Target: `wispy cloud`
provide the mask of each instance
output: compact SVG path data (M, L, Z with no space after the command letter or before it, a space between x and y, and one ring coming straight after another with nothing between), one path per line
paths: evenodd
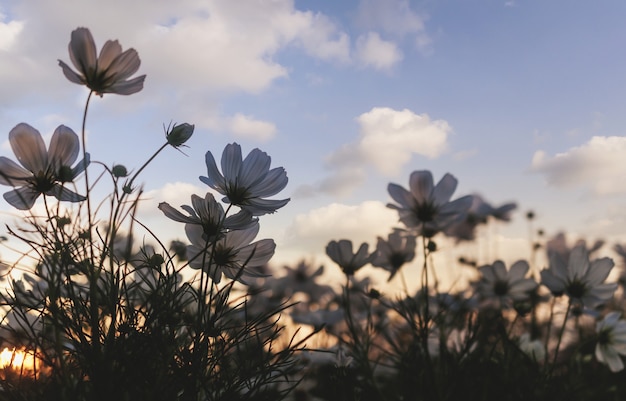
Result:
M550 156L543 151L536 151L531 162L530 171L543 175L548 185L563 188L579 188L595 195L605 195L621 193L626 193L626 188L623 184L623 180L626 175L626 137L610 136L594 136L586 143L580 146L571 148L565 152Z

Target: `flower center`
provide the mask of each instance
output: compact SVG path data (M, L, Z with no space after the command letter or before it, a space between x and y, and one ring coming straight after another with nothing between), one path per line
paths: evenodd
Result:
M494 287L494 291L495 295L499 296L503 296L507 294L508 292L509 286L507 281L499 280L495 282Z
M418 205L415 211L418 218L421 222L430 222L434 220L437 214L438 208L432 204L427 202L423 204Z
M49 191L54 187L55 183L55 179L52 174L47 171L40 171L36 174L35 174L32 180L32 185L35 190L41 193L45 193Z
M580 280L576 279L568 285L567 290L568 295L573 298L581 298L586 294L587 290L585 283L581 282Z

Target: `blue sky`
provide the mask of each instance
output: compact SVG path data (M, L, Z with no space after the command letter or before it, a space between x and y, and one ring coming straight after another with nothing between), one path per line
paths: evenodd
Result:
M208 189L196 178L206 174L204 155L208 149L219 156L226 142L240 142L245 152L257 147L272 155L273 165L286 167L290 182L283 195L293 200L277 214L261 218L262 235L277 239L276 264L291 263L305 256L323 262L323 249L330 239L349 238L374 244L377 235L387 236L398 217L388 208L387 182L407 185L411 170L431 169L436 181L448 171L460 180L456 196L478 193L495 205L514 200L520 205L511 223L491 230L489 240L498 241L497 252L481 254L508 259L528 256L525 211L533 209L538 217L536 225L551 234L564 229L573 237L604 238L611 242L624 241L626 177L626 51L624 46L626 2L512 1L303 0L133 1L86 2L33 0L28 2L0 0L0 133L7 133L20 121L33 125L48 138L59 123L79 130L86 89L65 80L56 59L69 60L67 49L71 31L80 26L89 27L99 48L107 39L118 39L124 48L135 47L143 63L138 73L147 75L144 91L128 97L108 95L91 103L88 146L93 159L138 168L163 141L163 126L171 121L195 123L196 131L184 155L169 149L142 176L149 199L143 206L144 219L168 234L183 236L180 227L166 223L155 205L164 200L174 205L189 203L190 193L204 194ZM479 251L456 248L447 242L448 255ZM5 139L0 154L13 157ZM0 210L11 212L10 206L0 202Z

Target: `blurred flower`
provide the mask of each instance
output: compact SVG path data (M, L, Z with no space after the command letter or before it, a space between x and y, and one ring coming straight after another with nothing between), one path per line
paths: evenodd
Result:
M606 315L603 320L597 323L596 327L596 331L598 335L598 340L595 350L595 354L598 361L607 365L612 372L617 372L624 369L624 365L620 355L626 355L626 321L620 318L621 312L611 312Z
M221 160L222 174L218 169L214 157L210 151L206 153L206 163L209 177L200 177L201 181L225 196L222 201L238 206L256 216L272 213L289 203L289 199L279 200L264 199L267 197L272 196L284 189L287 184L288 180L285 170L281 167L270 169L271 158L264 152L254 148L242 161L242 154L240 145L233 143L226 146L223 152Z
M545 360L545 347L543 343L539 339L531 340L531 337L529 333L525 333L520 336L518 341L518 345L521 351L523 352L536 362Z
M362 243L357 252L353 254L353 243L349 240L341 240L339 241L332 241L327 245L326 250L327 255L336 263L340 266L344 273L348 276L352 276L359 269L373 260L374 254L370 255L368 252L368 243Z
M0 184L19 187L3 195L7 202L18 209L27 210L33 206L37 198L42 194L53 196L62 201L78 202L84 200L84 196L75 193L67 188L63 184L74 180L78 175L84 171L89 162L89 155L72 169L71 165L76 161L79 151L79 140L77 135L68 127L61 125L54 131L48 151L39 131L25 123L20 123L9 132L9 140L14 153L22 166L5 157L0 157Z
M550 254L550 267L541 271L542 284L549 288L553 295L558 296L566 294L572 303L592 308L604 303L612 297L617 287L618 283L604 283L614 265L613 260L606 257L594 260L590 264L588 251L585 246L582 244L575 247L569 255L569 261L567 265L557 253Z
M525 261L521 260L514 263L508 271L502 261L497 261L490 265L486 265L479 268L482 275L481 279L477 285L477 289L482 299L488 302L495 302L497 308L510 307L514 301L521 301L528 298L530 291L534 290L538 284L531 278L525 277L529 269L529 264Z
M465 196L450 202L451 197L457 187L457 180L452 175L446 174L435 187L431 171L415 171L411 174L409 182L410 191L394 183L387 185L390 196L400 205L390 204L386 206L399 211L400 221L409 228L415 229L423 236L430 237L463 219L472 202L472 196Z
M274 253L276 243L271 239L265 239L251 243L258 233L260 225L256 221L251 227L241 230L228 231L221 239L210 241L206 240L202 227L198 225L186 225L186 232L191 244L187 249L187 254L190 259L189 266L195 269L201 269L210 275L214 283L220 283L222 274L231 279L246 284L244 276L260 277L252 268L264 265L270 260Z
M69 47L70 58L78 73L73 70L64 62L59 59L59 65L67 79L74 83L86 86L101 97L105 93L114 93L122 95L128 95L142 91L145 75L140 76L129 80L128 78L139 70L140 60L137 53L134 49L129 49L123 52L121 46L117 40L113 41L108 40L101 49L100 55L96 57L96 46L90 31L86 28L78 28L72 32Z
M186 216L165 202L160 203L158 207L167 217L175 221L187 224L201 226L205 240L211 240L219 237L229 230L239 230L252 227L259 220L254 218L248 211L243 210L233 215L226 217L224 210L222 205L216 201L211 193L207 193L204 199L194 194L191 197L192 206L186 205L180 207L190 215Z
M322 285L316 282L316 279L322 275L325 267L321 266L317 269L313 269L311 265L302 261L294 268L287 266L283 267L287 270L286 276L274 279L271 283L271 287L273 291L282 293L287 297L299 292L307 294L312 302L317 302L326 295L333 292L332 288L327 285Z
M378 237L376 253L372 263L373 266L380 267L390 272L389 282L404 264L412 261L415 257L416 239L414 235L403 234L402 230L394 230L388 237L387 241L380 237Z
M517 208L516 203L507 203L499 207L494 207L483 199L480 195L474 194L469 196L471 196L472 202L464 218L456 223L449 226L445 229L445 234L456 239L457 242L464 241L471 241L475 239L475 231L478 226L488 222L489 217L493 217L497 220L506 221L510 221L510 212Z

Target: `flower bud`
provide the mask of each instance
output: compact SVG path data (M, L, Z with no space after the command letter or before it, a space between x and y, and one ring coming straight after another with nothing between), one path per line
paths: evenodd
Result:
M121 165L114 165L112 168L112 172L114 177L116 178L125 177L128 175L128 172L125 166Z
M174 147L178 147L182 145L192 136L194 129L194 125L183 123L184 124L175 125L170 131L166 133L166 138L168 143Z

